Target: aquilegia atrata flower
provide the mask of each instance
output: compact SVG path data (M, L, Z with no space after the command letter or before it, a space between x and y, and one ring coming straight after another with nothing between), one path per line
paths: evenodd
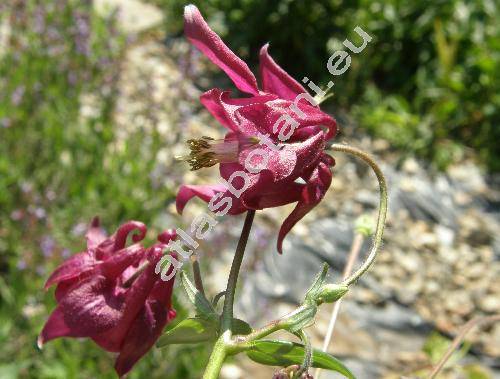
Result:
M40 347L46 342L59 337L89 337L105 350L119 353L115 365L116 372L121 376L128 372L132 367L153 345L160 335L166 324L175 317L175 312L172 308L171 299L174 279L165 282L154 272L156 264L161 258L168 242L176 237L175 231L168 231L161 234L160 242L147 249L138 243L146 236L146 226L140 222L130 221L121 226L113 236L107 238L99 227L99 220L95 218L87 234L87 250L71 257L55 270L46 283L45 288L57 284L55 295L58 305L50 316L39 336L38 343ZM127 236L135 230L140 233L132 235L133 245L126 246Z
M227 205L225 213L238 214L246 211L274 207L297 202L296 207L283 223L278 236L278 251L282 252L282 242L285 236L296 223L322 200L331 183L332 175L330 169L334 164L334 159L324 152L326 142L335 136L337 129L335 119L321 111L307 91L275 62L268 53L268 44L262 48L260 54L260 73L262 81L262 91L258 88L256 78L245 63L230 50L216 33L211 30L196 7L192 5L185 7L185 34L189 40L230 77L239 90L251 96L242 98L231 98L231 92L215 88L201 95L201 102L209 111L228 131L223 141L207 137L187 141L192 151L186 159L194 170L218 164L224 184L208 185L181 185L177 198L177 209L180 214L187 202L196 196L211 204L210 209L214 210L213 200L223 198L219 203Z

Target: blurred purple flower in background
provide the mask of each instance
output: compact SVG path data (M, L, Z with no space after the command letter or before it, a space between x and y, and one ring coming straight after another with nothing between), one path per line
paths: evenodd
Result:
M27 262L22 259L20 259L17 263L16 268L17 266L17 269L22 271L26 269L27 267Z
M42 250L42 252L45 258L48 258L52 256L55 248L55 243L54 239L50 236L43 236L42 239L40 246Z
M64 248L61 253L61 256L64 258L69 258L71 255L71 251L69 249L65 248Z
M24 211L20 209L15 209L17 210L12 211L10 216L13 221L18 221L22 219L24 215Z
M36 268L36 273L40 276L45 276L46 274L46 268L43 266L38 265Z
M86 232L88 227L86 223L80 222L73 227L71 231L71 234L76 237L84 235Z
M35 10L34 15L34 20L33 29L36 33L40 34L44 33L46 25L46 15L47 13L45 7L42 5L38 5Z
M11 126L11 122L9 118L5 117L4 116L1 120L0 118L0 126L4 128L7 128Z
M90 25L89 14L81 11L76 10L73 15L75 24L73 29L74 39L75 44L77 53L87 56L89 56L90 52L89 39L90 41Z
M11 96L11 101L12 105L17 106L20 104L23 98L25 92L25 88L23 85L19 85L14 91Z

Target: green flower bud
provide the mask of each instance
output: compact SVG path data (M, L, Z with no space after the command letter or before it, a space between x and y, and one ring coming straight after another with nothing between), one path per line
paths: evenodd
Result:
M344 285L334 284L327 284L322 286L318 293L316 297L316 301L318 305L324 303L331 303L338 300L345 295L348 291L348 287Z

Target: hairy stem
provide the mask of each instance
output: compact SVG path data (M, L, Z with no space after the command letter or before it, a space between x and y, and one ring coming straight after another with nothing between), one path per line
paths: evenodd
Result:
M223 363L227 356L226 345L225 347L226 341L225 343L226 338L223 333L216 342L203 376L203 379L218 379Z
M373 158L368 154L357 148L339 144L331 144L331 149L335 151L344 152L360 158L372 168L375 173L379 183L380 191L380 195L379 210L375 234L373 239L373 243L369 255L359 269L346 279L344 280L343 284L349 286L359 279L370 267L374 262L379 250L382 240L387 212L387 206L388 200L386 180L380 168Z
M238 277L251 228L255 214L255 210L248 210L242 231L236 250L231 267L227 285L225 292L223 311L222 316L221 329L222 333L216 342L203 376L203 379L216 379L218 378L224 361L230 351L232 333L231 329L232 325L234 300Z
M194 280L196 289L202 294L205 295L205 293L202 279L201 274L200 267L197 254L192 254L190 258L192 263L192 267Z
M297 334L301 339L305 347L304 358L303 362L300 367L294 375L292 379L300 379L304 373L307 373L312 363L313 352L310 339L308 335L302 330L297 333Z
M225 294L222 318L222 331L224 332L231 329L233 316L234 299L238 277L248 239L255 214L255 210L249 210L247 213L242 231L236 250L231 267Z
M261 328L256 330L249 334L241 337L237 342L242 345L244 345L256 340L258 340L284 328L285 324L286 316L281 319L273 321Z
M464 339L467 333L474 327L478 325L490 324L496 322L500 321L500 314L490 316L478 317L471 320L466 323L461 329L459 333L452 342L447 351L436 365L427 379L434 379L443 368L446 363L453 353L459 346Z

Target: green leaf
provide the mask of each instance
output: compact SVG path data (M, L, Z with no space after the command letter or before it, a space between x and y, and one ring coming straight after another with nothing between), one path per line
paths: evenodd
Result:
M188 344L205 342L217 339L219 326L218 323L199 317L194 318L189 318L182 321L172 329L163 334L155 345L158 347L162 347L166 345L177 344ZM246 335L253 331L249 324L239 319L234 318L232 322L232 330L233 334Z
M249 324L244 321L240 319L233 318L232 323L232 333L236 335L246 335L250 334L253 330Z
M245 352L251 360L264 365L286 367L295 364L301 365L304 359L305 349L304 345L287 341L271 340L261 340L253 342L251 349ZM355 379L355 377L349 369L345 365L330 354L314 349L312 360L312 367L320 368L338 372L350 379Z
M201 292L196 289L196 288L188 278L185 272L181 272L181 278L183 286L185 290L190 301L194 304L199 316L203 317L209 320L216 321L218 322L218 316L215 310L212 305Z
M201 318L189 318L182 321L172 329L168 331L162 336L160 338L156 344L157 347L160 347L171 344L184 344L205 342L216 339L218 326L217 324L208 320Z

